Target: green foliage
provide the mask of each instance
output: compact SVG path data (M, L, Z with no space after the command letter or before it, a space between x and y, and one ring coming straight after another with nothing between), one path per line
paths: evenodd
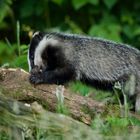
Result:
M70 85L69 85L72 91L76 93L79 93L84 96L88 96L89 92L90 94L91 88L91 87L85 85L80 82L76 81L78 82L70 83Z
M106 0L102 1L104 2L108 9L110 9L116 4L117 0Z
M10 137L6 132L2 131L0 133L0 140L9 140L10 138Z
M11 46L17 41L18 50L21 43L22 44L29 44L29 35L28 37L29 32L34 30L53 31L62 31L74 33L85 34L85 33L90 35L104 38L114 40L114 41L127 43L139 48L140 40L140 28L139 23L140 25L139 13L140 5L139 0L135 0L132 2L127 1L127 6L125 1L115 0L74 0L70 1L60 0L51 0L53 1L46 0L42 0L38 1L34 0L26 0L22 1L14 0L0 0L0 27L1 41L4 42L6 37L11 43ZM2 56L1 60L0 65L4 65L1 63L8 59L4 59ZM0 51L3 50L4 47L0 47ZM21 21L19 25L17 21ZM20 36L17 34L20 33ZM18 31L18 27L20 27Z
M27 57L27 47L28 49L27 45L22 45L20 46L21 54L20 56L18 53L18 49L17 44L13 44L12 46L8 46L8 44L3 42L0 42L0 55L1 59L0 60L0 64L4 64L2 66L4 67L6 63L6 66L11 67L18 67L22 68L26 70L28 70Z
M121 39L119 34L120 32L120 26L116 24L111 24L110 26L106 26L106 24L107 23L103 22L99 25L93 25L89 31L89 33L91 36L95 36L99 37L102 36L103 38L107 38L111 40L117 40L115 41L121 42ZM112 32L112 30L114 30L117 32Z
M132 125L135 126L133 125L138 126L140 127L140 120L134 117L130 117L129 119Z
M70 88L72 92L77 93L83 96L88 96L93 98L94 99L98 100L99 101L106 102L110 101L108 102L114 102L112 101L116 100L114 96L113 97L111 91L106 91L97 89L90 86L82 83L78 81L75 82L71 82L69 85Z
M103 139L108 140L123 140L127 139L132 140L130 139L138 140L140 138L139 131L139 127L134 127L134 122L140 121L135 118L133 118L133 119L129 117L130 118L126 118L114 117L116 116L112 117L108 117L104 119L100 117L102 116L97 115L93 121L91 125L91 127L92 127L94 131L98 131L95 133L99 134L103 134L101 136L101 140ZM140 126L138 123L137 122L137 126Z
M73 7L77 10L84 6L85 5L89 3L89 4L98 5L99 1L100 0L72 0Z
M94 5L98 5L99 4L99 0L89 0L89 4L90 3Z
M60 4L62 4L64 0L52 0L52 1L60 6L62 5Z
M110 126L113 127L122 127L120 128L128 126L130 123L128 119L126 118L122 118L112 117L108 117L107 120Z
M10 10L10 5L12 4L12 0L1 0L0 3L0 24L2 22L4 18L8 13Z
M46 30L50 29L55 29L63 31L73 32L78 33L82 31L91 35L96 36L104 37L105 38L128 43L132 44L134 46L139 47L140 37L140 31L139 22L140 24L139 15L139 11L140 5L138 0L135 0L133 3L128 1L127 6L125 1L115 0L74 0L70 1L60 0L51 0L53 1L43 0L39 1L33 0L26 0L22 1L14 0L1 0L0 6L2 7L0 10L1 16L0 14L1 23L7 23L6 17L12 15L9 13L13 13L12 16L15 16L11 19L13 20L17 19L21 21L21 31L28 31L33 29ZM78 30L73 29L73 28L67 19L70 19L70 22L75 24L75 26ZM8 13L9 9L13 12Z

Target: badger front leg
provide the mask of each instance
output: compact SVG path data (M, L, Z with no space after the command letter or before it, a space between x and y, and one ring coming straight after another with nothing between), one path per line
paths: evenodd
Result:
M30 83L35 84L42 83L43 82L42 73L43 75L43 70L37 66L33 66L35 67L31 69L33 70L31 70L29 79Z
M63 84L68 81L72 79L74 75L74 69L73 71L72 67L68 66L62 68L58 68L54 70L47 70L41 71L37 68L36 68L31 71L31 75L29 79L32 84L48 83L49 84Z

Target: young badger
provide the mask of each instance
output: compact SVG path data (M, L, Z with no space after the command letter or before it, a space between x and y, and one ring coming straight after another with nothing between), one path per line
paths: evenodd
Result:
M124 44L119 44L111 41L105 40L99 38L95 38L84 36L60 33L48 33L36 32L33 36L30 45L28 53L28 59L31 76L30 74L30 82L34 84L45 83L50 83L62 84L67 82L71 80L79 80L95 84L105 83L113 85L114 83L118 81L121 83L125 83L130 77L132 75L134 76L136 81L135 88L135 94L136 98L135 107L136 111L140 111L140 51L129 46Z

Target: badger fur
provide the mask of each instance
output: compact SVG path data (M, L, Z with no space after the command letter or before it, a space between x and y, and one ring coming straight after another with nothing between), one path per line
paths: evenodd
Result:
M30 45L28 53L28 59L31 76L30 74L30 82L34 84L45 83L50 83L62 84L67 82L71 80L79 80L91 83L96 83L100 84L105 83L113 85L113 84L118 81L124 84L132 74L136 78L135 91L136 100L135 107L136 111L140 111L140 51L130 46L125 44L121 44L107 40L102 39L93 37L83 36L70 34L58 33L50 33L36 32L33 36Z

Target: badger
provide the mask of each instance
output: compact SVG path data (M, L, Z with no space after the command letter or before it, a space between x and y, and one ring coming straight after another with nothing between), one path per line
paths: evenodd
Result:
M134 94L135 98L135 110L140 112L140 51L137 49L125 44L118 43L100 38L81 35L52 32L50 33L39 32L35 32L32 38L29 46L28 55L28 61L29 65L30 75L29 79L32 84L46 83L51 84L55 83L56 84L63 84L72 80L79 80L84 82L88 82L94 85L94 84L98 83L99 85L103 83L113 85L118 82L125 84L132 74L135 78L135 90Z

